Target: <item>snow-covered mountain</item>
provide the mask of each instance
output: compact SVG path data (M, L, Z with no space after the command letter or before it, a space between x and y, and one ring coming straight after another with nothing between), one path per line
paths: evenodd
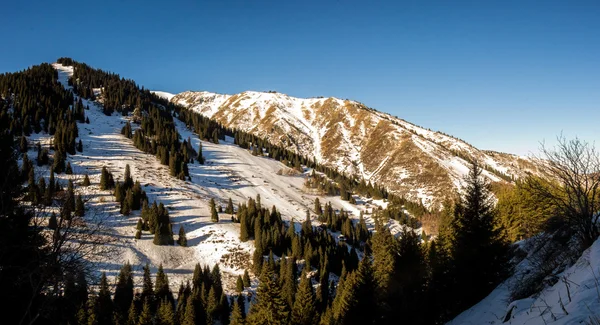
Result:
M487 166L486 176L493 181L509 180L523 176L525 172L537 172L537 162L527 157L481 150L459 139L414 125L402 119L375 110L355 101L332 98L296 98L281 93L248 91L233 95L188 91L173 96L170 100L218 121L228 127L234 127L267 138L273 143L286 147L346 173L383 184L394 192L414 200L420 200L427 206L434 207L455 190L459 189L463 177L468 171L468 159L476 158Z

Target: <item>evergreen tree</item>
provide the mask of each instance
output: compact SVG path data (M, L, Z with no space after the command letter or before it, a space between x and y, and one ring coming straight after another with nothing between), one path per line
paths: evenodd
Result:
M251 285L251 283L248 271L246 270L244 270L243 279L242 277L243 281L244 287L250 287Z
M236 300L233 305L231 319L229 324L232 325L245 325L245 319L243 318L242 309L236 298Z
M193 297L194 296L190 295L187 300L183 320L181 321L181 325L196 325L196 316L194 302Z
M80 139L77 146L77 151L79 152L83 152L83 145L81 139Z
M128 262L122 266L119 273L114 295L114 300L115 310L121 315L125 316L133 301L134 293L133 272L132 267Z
M162 299L159 305L159 307L157 313L157 317L156 325L175 325L175 314L173 310L173 306L171 302L170 302L166 299Z
M97 299L96 300L96 308L98 318L98 325L107 325L112 324L112 317L113 307L110 292L107 281L106 274L103 272L101 277L100 286Z
M75 211L75 215L81 217L85 214L85 210L84 203L81 197L81 195L78 195L76 200Z
M225 213L229 214L233 214L234 213L234 209L232 200L233 199L229 198L227 208L226 206Z
M179 229L178 244L183 247L187 247L187 240L185 232L183 225L181 225Z
M199 143L198 153L197 160L199 164L204 164L205 160L202 153L202 145L203 144Z
M128 317L126 323L128 325L137 325L137 322L139 317L139 313L136 302L133 299L128 310Z
M485 297L503 278L506 274L507 266L508 248L501 235L501 230L497 226L494 214L492 197L489 186L485 179L481 176L482 170L477 161L473 161L466 181L465 195L455 207L454 218L451 226L453 234L452 247L452 256L454 260L454 268L453 273L455 280L456 294L452 302L456 311L463 310Z
M153 300L154 298L154 293L149 264L146 264L144 268L143 269L144 272L143 277L143 285L142 289L141 298L144 300L148 299L149 300Z
M256 295L256 303L253 304L248 315L248 322L252 324L287 324L289 313L288 307L285 301L281 296L281 291L273 268L270 263L266 263L263 268Z
M52 213L49 219L48 224L48 228L53 230L57 229L58 226L56 214L54 213Z
M211 198L210 203L211 217L211 221L214 222L218 222L219 220L218 212L217 212L216 208L216 204L213 198Z
M315 297L310 278L303 274L301 278L300 285L292 308L290 324L297 325L308 325L317 323L317 314L315 304ZM368 313L373 311L364 311Z
M74 174L73 173L73 172L70 162L67 162L67 165L65 170L65 174L70 175Z
M241 276L238 275L236 282L236 289L238 293L241 293L244 289L244 284Z
M152 319L152 315L150 303L148 299L144 299L143 306L141 313L138 319L137 325L151 325L153 324Z
M82 186L86 187L91 185L89 177L87 174L85 174L84 179L82 183Z

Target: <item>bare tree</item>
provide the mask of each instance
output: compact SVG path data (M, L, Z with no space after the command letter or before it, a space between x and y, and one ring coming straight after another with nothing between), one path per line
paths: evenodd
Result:
M104 260L115 252L115 246L110 244L114 240L106 224L109 214L101 209L94 207L88 207L85 216L78 216L71 211L67 203L63 202L58 215L56 229L47 229L49 210L40 206L33 206L29 209L33 216L31 220L31 227L46 239L41 246L43 254L39 256L39 267L28 270L32 275L25 278L29 279L28 287L31 291L26 306L25 312L21 317L19 324L32 324L40 317L47 313L46 305L62 295L69 275L75 277L80 273L89 278L93 275L97 262ZM45 298L33 309L35 301L42 294ZM57 196L59 201L65 200L65 193L61 193Z
M600 155L593 145L578 138L567 140L564 135L557 136L558 143L555 147L549 148L542 144L540 158L546 160L545 172L552 177L554 181L545 181L540 178L529 177L528 182L534 194L538 196L542 201L551 203L555 208L554 216L550 218L548 224L554 224L554 230L558 227L567 227L576 234L583 248L589 247L599 235L599 221L598 214L600 210Z

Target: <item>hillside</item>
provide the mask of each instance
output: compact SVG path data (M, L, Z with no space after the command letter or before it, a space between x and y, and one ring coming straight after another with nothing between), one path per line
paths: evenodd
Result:
M468 159L479 159L486 167L485 176L494 182L507 181L521 177L527 172L538 173L536 162L529 158L509 154L480 150L459 139L423 128L391 115L379 112L355 101L332 98L295 98L280 93L248 91L233 95L188 91L173 96L170 100L218 121L227 127L237 128L268 139L273 143L287 148L351 175L385 185L393 192L413 200L420 201L428 207L435 207L454 191L459 190L461 182L468 170Z
M132 117L124 117L117 114L110 116L104 115L100 102L83 99L83 104L91 108L85 112L91 123L79 123L83 152L67 158L73 169L73 174L58 177L63 181L80 179L87 173L93 184L80 193L88 199L88 210L101 213L106 220L108 231L117 248L109 259L96 261L100 263L98 271L106 271L110 277L116 276L122 262L128 261L133 265L136 275L140 280L143 265L149 263L154 273L161 262L170 279L173 290L191 277L196 263L213 266L218 263L223 273L225 290L232 291L235 284L235 278L251 267L251 258L254 248L252 241L240 242L240 225L230 221L231 214L221 214L219 223L210 222L209 199L214 199L218 205L225 207L229 198L233 200L235 206L259 195L263 205L269 207L276 206L284 221L304 221L307 209L311 211L315 226L321 223L316 219L313 202L318 197L323 204L330 202L335 209L349 212L350 218L356 222L362 213L369 229L374 227L373 213L376 208L387 206L382 200L367 200L356 196L357 205L342 200L337 196L317 196L303 191L304 175L280 175L279 171L288 168L281 163L272 159L256 156L234 144L231 137L218 144L202 141L180 121L175 119L175 125L182 139L190 139L193 147L198 147L201 142L205 161L203 165L197 163L189 164L190 180L182 181L169 175L168 166L162 166L154 156L143 153L134 146L132 141L121 134L121 129ZM151 234L143 234L141 239L134 239L136 231L135 224L140 216L137 212L125 217L119 213L119 202L113 202L112 192L99 190L100 170L104 166L122 181L126 164L130 166L133 178L140 181L150 200L162 203L168 208L175 233L181 225L186 231L188 247L153 245ZM73 73L73 67L54 64L59 74L59 80L66 89L73 89L66 81ZM42 133L28 138L31 144L39 142L46 146L51 143L51 136ZM394 220L390 220L388 224L393 233L397 233L403 228ZM36 173L48 178L49 168L37 168ZM36 151L32 149L29 153L31 160L35 159Z

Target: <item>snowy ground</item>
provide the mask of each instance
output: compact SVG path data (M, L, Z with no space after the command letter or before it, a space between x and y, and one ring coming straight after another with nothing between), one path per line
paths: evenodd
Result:
M555 284L542 290L538 295L516 301L510 302L508 284L514 281L514 276L500 285L489 295L473 307L465 311L448 324L454 325L481 324L521 324L525 325L540 324L598 324L590 322L590 317L600 317L600 238L590 248L586 250L575 264L559 275L560 280ZM524 259L517 267L515 275L528 268L528 260Z
M90 199L86 206L91 212L106 215L112 238L110 245L115 246L115 253L110 259L99 263L99 271L106 271L109 278L116 276L122 264L128 261L135 267L137 281L141 280L141 269L145 263L149 263L154 273L161 262L175 291L180 282L190 280L196 263L212 266L218 262L223 273L225 288L231 290L235 287L235 277L249 267L253 246L251 241L245 243L239 242L239 224L232 223L230 215L221 213L219 223L211 223L208 203L211 198L224 207L230 197L236 205L260 194L262 206L276 206L284 220L304 221L307 208L312 210L316 196L303 192L304 175L292 176L276 175L285 166L276 160L251 155L249 151L232 144L232 138L219 144L202 141L205 165L189 164L191 181L181 181L169 176L168 167L160 164L154 156L146 154L135 148L131 140L121 135L120 130L128 119L119 115L105 116L96 103L83 100L91 108L85 112L91 124L78 124L80 137L83 143L83 152L68 158L74 170L74 175L60 175L61 179L71 178L80 179L87 173L92 183L89 188L75 188L81 194ZM101 168L105 165L116 179L122 181L125 167L129 163L134 180L139 180L150 201L162 202L169 210L175 235L181 225L185 228L189 247L169 246L157 246L152 243L152 235L146 232L139 241L134 238L139 210L126 217L121 215L110 191L100 191L98 186ZM354 205L335 197L320 197L321 203L331 202L335 208L351 212L353 218L358 219L361 210L366 212L365 219L369 227L374 227L370 213L378 206L386 206L382 201L369 202L357 196L358 205ZM184 140L189 138L196 149L201 141L177 119L176 125ZM67 80L73 68L55 64L61 83L68 88ZM51 137L44 135L33 135L29 141L49 143ZM47 176L47 168L38 172ZM395 233L399 228L392 223L392 228Z

